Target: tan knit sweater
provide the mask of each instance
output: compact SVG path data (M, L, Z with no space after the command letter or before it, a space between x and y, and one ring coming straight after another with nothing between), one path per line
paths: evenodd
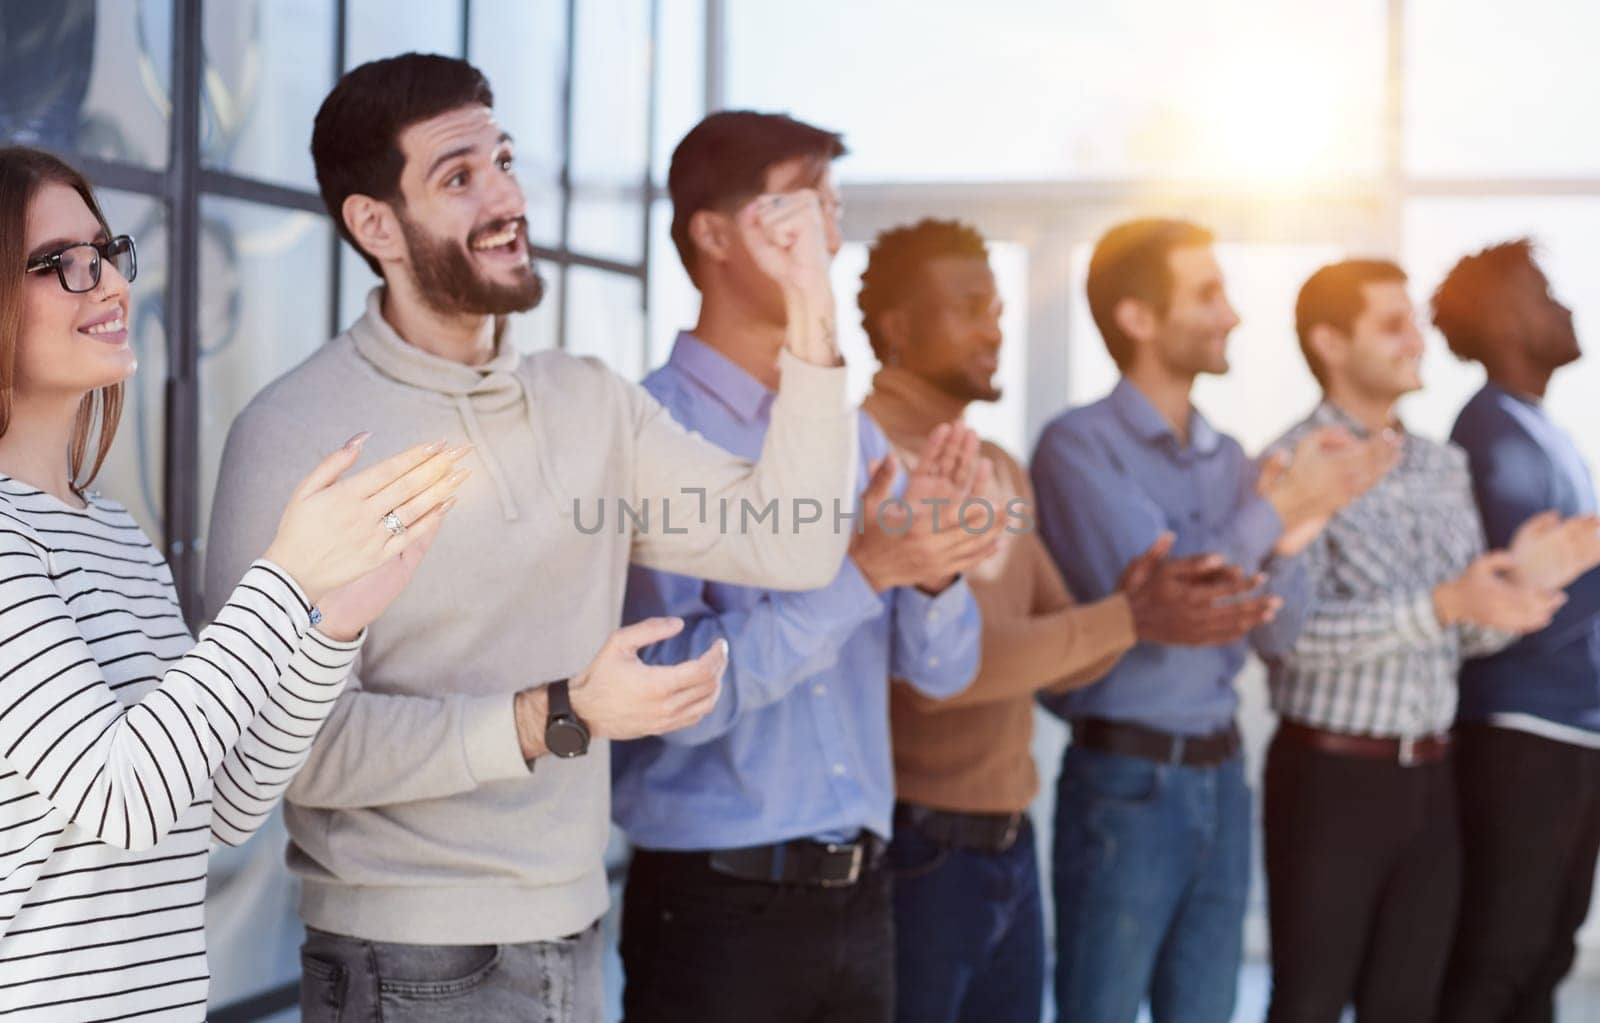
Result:
M269 539L290 489L323 455L363 428L372 430L365 463L429 438L477 444L460 500L410 586L369 632L359 663L286 798L290 866L303 880L302 917L317 928L366 939L425 944L487 944L549 940L581 931L603 913L608 900L602 859L609 832L609 746L597 740L584 758L522 761L512 709L514 692L580 672L618 626L628 563L770 589L822 586L836 574L850 536L825 512L819 526L792 531L791 497L854 506L856 415L846 402L844 368L818 368L786 354L761 462L739 460L682 429L654 399L598 362L555 351L522 356L502 343L484 366L466 366L432 356L401 339L383 319L375 292L364 317L254 399L230 431L212 517L207 566L207 596L219 601ZM719 529L720 499L760 506L778 498L781 531ZM616 499L651 503L647 530L616 510Z
M901 683L892 687L891 706L897 797L904 802L962 812L1001 813L1025 810L1036 792L1038 779L1030 748L1035 694L1043 689L1064 689L1088 684L1103 675L1136 641L1127 600L1118 594L1088 606L1075 604L1038 535L1030 532L1009 536L999 552L967 577L983 619L980 672L971 687L951 698L934 702ZM959 419L964 405L906 370L888 367L879 371L863 407L883 429L900 456L915 459L929 431L938 423ZM1033 505L1034 495L1025 470L1005 450L985 441L982 454L994 463L1002 507L1015 496Z

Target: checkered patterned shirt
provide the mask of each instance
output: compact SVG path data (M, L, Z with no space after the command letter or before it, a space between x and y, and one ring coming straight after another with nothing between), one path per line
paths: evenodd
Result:
M1272 705L1283 717L1314 728L1343 733L1391 738L1422 737L1450 729L1457 706L1457 675L1462 660L1491 653L1509 644L1511 635L1474 626L1442 627L1433 608L1432 590L1457 575L1485 549L1484 533L1473 497L1467 459L1459 448L1404 433L1401 461L1382 481L1338 514L1305 553L1311 596L1303 627L1289 650L1266 657ZM1361 436L1366 430L1327 401L1272 446L1290 451L1308 431L1337 424Z

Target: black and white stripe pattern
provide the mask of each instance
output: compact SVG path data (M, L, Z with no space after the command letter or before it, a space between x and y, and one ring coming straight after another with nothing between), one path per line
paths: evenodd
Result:
M181 617L169 569L124 508L94 496L82 511L0 475L0 1015L17 1020L201 1020L205 1010L204 898L208 847L213 840L235 845L259 827L280 797L342 687L359 645L334 643L309 629L309 605L293 581L272 563L257 561L196 644Z
M1374 488L1336 515L1305 554L1313 601L1303 628L1288 655L1267 659L1273 709L1290 720L1329 731L1392 738L1427 736L1449 730L1457 706L1457 674L1462 659L1492 652L1511 642L1507 634L1470 626L1442 628L1433 609L1432 589L1459 574L1484 548L1484 533L1473 497L1466 457L1459 449L1405 433L1400 463ZM1360 425L1326 401L1272 447L1289 451L1311 430L1332 424L1360 433Z

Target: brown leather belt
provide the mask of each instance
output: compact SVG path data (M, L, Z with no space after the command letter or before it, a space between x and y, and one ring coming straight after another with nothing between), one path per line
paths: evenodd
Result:
M1284 720L1279 726L1278 737L1295 745L1329 754L1392 762L1402 766L1409 766L1436 763L1449 757L1453 737L1447 732L1429 736L1401 738L1381 738L1331 732Z

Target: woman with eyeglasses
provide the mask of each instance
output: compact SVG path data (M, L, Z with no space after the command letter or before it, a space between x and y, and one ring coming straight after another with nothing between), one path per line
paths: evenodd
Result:
M128 337L129 285L138 271L134 239L113 233L84 178L43 151L0 147L0 1016L21 1020L203 1020L207 987L203 904L209 844L247 839L276 804L342 687L366 628L404 587L453 502L463 450L425 444L353 475L365 434L323 459L290 497L275 538L196 642L185 625L164 558L121 505L87 491L115 436L124 383L136 368Z

